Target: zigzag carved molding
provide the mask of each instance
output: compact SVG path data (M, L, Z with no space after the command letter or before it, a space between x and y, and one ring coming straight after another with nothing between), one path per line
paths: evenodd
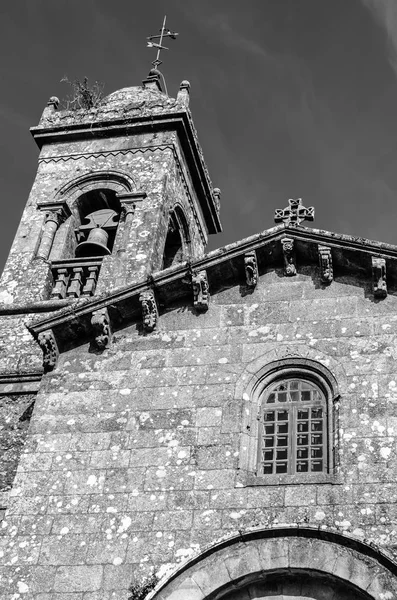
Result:
M121 149L117 150L87 153L80 153L47 157L39 158L38 162L47 164L51 162L66 162L70 160L88 159L93 158L141 153L152 152L158 150L162 151L168 149L174 152L174 147L170 144L165 144L163 145L149 146L137 148Z
M74 160L95 158L113 156L142 153L159 151L171 150L173 154L179 173L181 177L183 186L186 192L191 210L193 214L196 225L197 224L201 239L204 245L206 245L206 239L196 210L190 193L188 184L180 162L179 157L173 144L163 144L161 145L141 147L89 153L79 153L66 155L54 156L39 158L38 162L47 164L51 162L66 162L70 160Z

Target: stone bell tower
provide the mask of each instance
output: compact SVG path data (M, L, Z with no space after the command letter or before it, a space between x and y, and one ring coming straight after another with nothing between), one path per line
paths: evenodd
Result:
M49 363L57 353L46 333L32 336L27 329L37 319L54 315L116 290L147 280L155 272L198 259L203 255L209 235L220 231L219 208L219 190L213 190L189 110L189 83L183 80L175 100L162 92L158 71L152 71L141 86L124 88L111 94L94 107L60 111L58 98L51 97L38 124L31 132L40 150L37 174L0 282L0 424L4 421L0 441L4 469L0 473L0 509L8 504L8 494L13 480L24 435L43 373L43 361L40 347L49 349Z
M76 298L98 294L144 279L152 273L181 262L199 258L204 252L208 235L220 231L218 190L213 191L189 110L189 82L182 81L176 100L162 92L158 71L153 70L141 86L125 88L109 95L95 108L74 110L58 110L58 99L50 98L37 127L32 128L32 134L40 149L39 164L35 181L1 281L0 300L8 305L44 302L42 310Z

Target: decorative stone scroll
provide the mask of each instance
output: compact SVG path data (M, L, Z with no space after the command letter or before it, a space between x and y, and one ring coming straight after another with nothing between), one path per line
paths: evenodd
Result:
M294 239L292 238L285 237L281 239L281 241L284 259L284 271L286 276L295 276L297 272L296 269L296 260L294 244Z
M43 352L43 366L45 372L51 371L55 368L59 354L59 352L56 340L52 330L51 329L40 333L39 332L37 340Z
M139 299L142 308L143 326L145 331L149 332L153 331L156 326L158 319L158 312L157 305L154 293L151 289L140 293Z
M193 272L192 276L193 298L193 303L196 310L200 312L204 312L208 310L209 306L209 296L210 298L208 280L206 271L202 271L198 272Z
M244 259L245 270L246 282L247 286L251 288L255 288L257 284L258 280L258 274L257 259L255 250L245 254Z
M102 350L109 347L111 340L111 326L109 314L107 308L103 308L93 312L91 320L91 323L95 332L95 342L98 348Z
M386 259L377 257L372 257L373 288L375 298L385 298L387 295L386 268Z
M328 284L332 282L333 278L333 270L332 255L331 248L327 246L319 245L318 248L319 257L320 273L320 277L322 282Z

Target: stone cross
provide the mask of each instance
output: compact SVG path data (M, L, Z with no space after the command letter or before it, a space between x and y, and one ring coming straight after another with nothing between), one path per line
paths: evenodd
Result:
M314 215L315 211L314 207L309 207L307 208L302 205L302 198L296 199L289 199L289 206L283 209L276 209L274 219L276 223L284 222L288 226L296 226L300 224L304 220L310 221L314 221Z

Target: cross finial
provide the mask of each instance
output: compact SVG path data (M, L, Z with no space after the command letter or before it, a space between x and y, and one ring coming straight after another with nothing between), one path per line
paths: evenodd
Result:
M156 48L157 52L156 59L151 63L156 70L162 63L160 59L160 54L161 50L168 50L168 48L162 45L163 38L168 37L172 39L176 39L179 34L170 30L165 28L166 17L165 15L162 27L160 30L160 35L151 35L147 37L147 47L152 48ZM158 42L154 42L153 40L158 40Z
M309 207L307 208L302 205L302 198L296 199L289 199L289 206L283 209L275 209L275 214L274 219L276 223L284 222L288 226L296 226L300 224L304 220L310 221L314 221L314 215L315 211L314 207Z

